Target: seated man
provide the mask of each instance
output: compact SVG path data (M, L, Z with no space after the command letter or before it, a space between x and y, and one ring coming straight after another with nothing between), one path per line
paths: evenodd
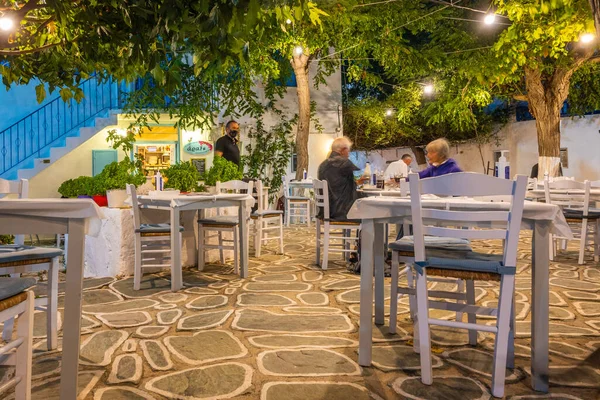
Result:
M429 143L426 147L426 154L429 164L427 168L419 172L420 179L444 175L451 173L462 172L456 161L449 157L450 150L448 141L442 138L441 139L437 139Z
M409 172L409 167L412 162L412 156L408 154L404 154L400 160L390 163L386 169L384 173L384 180L392 180L396 176L402 176L406 178Z
M352 143L347 137L339 137L333 141L330 155L326 160L322 162L318 169L318 179L328 181L328 186L330 209L330 219L339 220L343 220L347 219L347 213L358 196L354 172L360 170L348 159ZM365 177L360 179L366 180L369 178Z

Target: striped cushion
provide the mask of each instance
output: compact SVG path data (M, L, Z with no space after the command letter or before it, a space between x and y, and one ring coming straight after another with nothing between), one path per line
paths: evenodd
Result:
M570 209L565 209L564 208L563 213L566 219L583 219L583 212L582 210ZM600 212L599 210L595 210L589 209L587 219L596 219L600 218Z
M425 236L425 246L427 250L427 255L429 255L429 250L437 251L435 250L468 251L473 251L468 240L459 238L443 237ZM389 244L389 248L397 251L414 252L414 236L405 236L400 239Z
M200 219L198 220L198 224L212 224L229 225L233 226L238 224L239 222L238 217L236 216L215 216L210 218Z
M35 278L0 278L0 301L7 299L16 295L35 285L37 283Z
M171 229L171 228L170 224L164 223L162 224L141 224L140 228L135 230L135 232L146 233L170 233ZM179 229L180 233L184 231L184 228L180 225Z
M63 251L57 248L50 248L16 245L0 245L0 264L31 260L54 258L62 255Z

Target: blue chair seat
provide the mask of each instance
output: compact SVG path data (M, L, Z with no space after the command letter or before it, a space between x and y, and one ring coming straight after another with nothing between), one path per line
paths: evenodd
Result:
M584 219L583 212L582 210L570 209L563 209L563 213L566 219L578 219L582 220ZM594 210L590 209L589 211L588 209L588 214L587 219L592 220L599 219L600 217L600 210Z
M239 224L239 221L237 216L216 216L212 217L198 220L198 224L205 225L213 225L217 224L220 225L224 225L235 226Z
M167 234L171 232L171 228L170 224L164 223L160 224L141 224L140 228L135 230L135 232L144 233L163 233ZM184 227L180 226L178 231L182 232L184 231Z
M442 255L449 250L451 251L468 252L473 251L468 240L459 238L443 237L425 236L425 246L427 251L426 255ZM389 244L389 249L402 252L414 252L414 236L405 236L400 239Z
M0 278L0 301L7 299L16 295L35 285L37 283L35 278Z
M56 248L49 248L18 245L2 245L0 248L0 265L8 263L12 263L22 261L45 259L57 257L63 255L63 250Z

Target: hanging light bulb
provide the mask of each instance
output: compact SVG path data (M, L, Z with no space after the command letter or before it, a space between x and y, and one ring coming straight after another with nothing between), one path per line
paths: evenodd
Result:
M388 109L386 112L386 116L392 116L393 112L393 111L392 109Z
M585 33L581 35L580 40L583 43L587 43L585 44L592 42L595 38L594 34L590 33Z
M13 30L14 22L11 18L5 16L1 16L3 17L0 17L0 30L7 31Z
M496 15L492 13L490 14L486 14L486 16L484 18L484 22L486 25L490 25L494 24L494 23L496 19Z
M291 19L287 18L289 19L286 19L286 24L288 24L288 25L292 23Z
M423 93L428 95L433 93L434 89L433 85L429 84L427 85L425 85L423 89Z
M303 53L303 47L299 45L294 48L294 54L298 56L302 55Z

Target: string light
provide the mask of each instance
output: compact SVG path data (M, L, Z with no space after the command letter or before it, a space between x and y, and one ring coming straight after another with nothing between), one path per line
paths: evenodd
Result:
M294 49L294 54L298 56L302 55L303 53L303 47L301 46L296 46Z
M0 17L0 30L7 31L11 30L12 29L14 25L14 21L10 18L5 16L1 16L3 17Z
M291 19L286 19L286 24L288 24L288 25L292 23Z
M583 43L587 43L585 44L592 42L595 38L595 36L591 33L586 33L582 35L581 34L580 41Z
M425 85L423 89L423 93L428 95L433 93L434 89L433 85L429 84L427 85Z
M487 25L493 25L496 20L496 15L492 13L493 14L487 14L484 18L484 23Z
M388 109L385 114L389 117L390 116L392 116L393 112L393 110L392 109Z

